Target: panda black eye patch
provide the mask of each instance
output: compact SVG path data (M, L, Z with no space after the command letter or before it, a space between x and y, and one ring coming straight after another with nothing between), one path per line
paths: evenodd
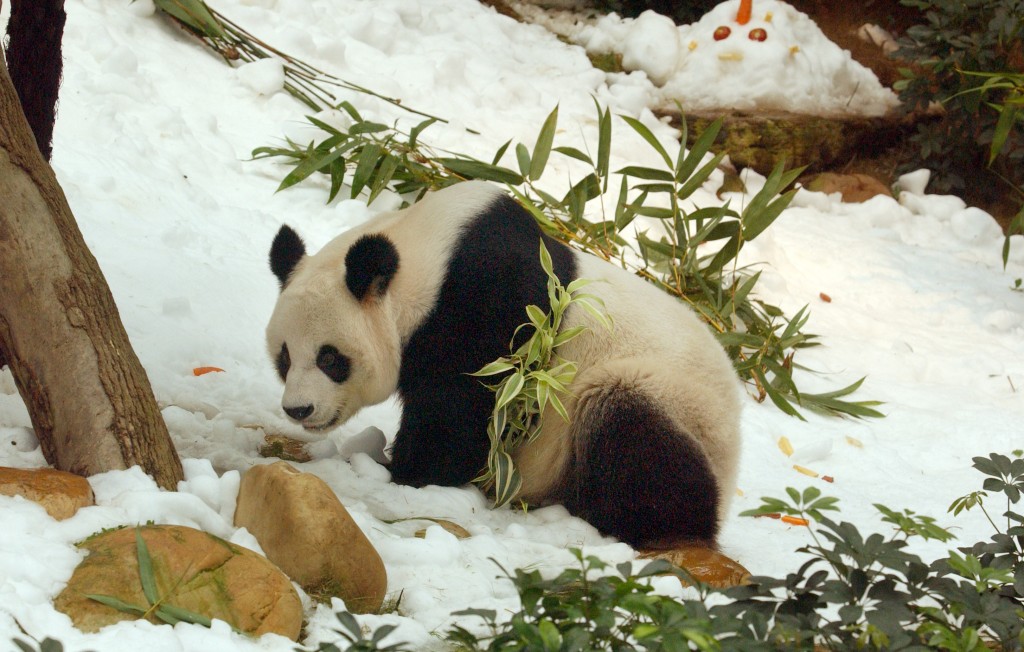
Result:
M318 368L333 381L340 384L349 378L350 371L350 362L348 358L331 345L324 345L319 350L316 362Z
M283 382L286 377L291 364L289 353L286 344L283 343L275 361L276 368L279 375Z

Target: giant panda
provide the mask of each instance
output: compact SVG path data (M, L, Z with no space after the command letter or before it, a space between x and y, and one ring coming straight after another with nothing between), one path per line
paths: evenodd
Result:
M284 385L283 412L310 431L324 431L343 423L362 407L382 402L397 392L402 404L401 424L391 447L390 473L394 482L410 485L460 486L470 482L485 467L489 448L487 426L495 395L471 374L509 351L516 328L527 320L526 305L549 306L545 273L540 265L539 242L543 239L562 285L580 277L593 280L586 291L600 297L615 325L610 332L574 303L563 318L563 328L584 324L590 329L561 347L558 355L579 365L565 404L571 418L568 424L549 408L539 437L513 452L523 482L519 496L531 504L559 503L600 530L637 548L657 550L683 545L713 546L735 486L739 448L740 385L726 354L697 316L677 299L615 265L567 247L542 234L533 216L497 187L481 182L465 182L431 193L404 210L382 214L328 242L317 254L309 255L301 238L288 226L281 227L270 249L270 266L282 288L266 331L269 350Z

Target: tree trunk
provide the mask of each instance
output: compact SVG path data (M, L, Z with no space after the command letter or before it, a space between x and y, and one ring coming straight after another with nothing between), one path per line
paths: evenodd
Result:
M43 159L21 107L6 66L0 56L0 359L6 359L28 410L45 459L56 468L85 476L138 465L164 488L174 489L182 476L182 468L144 372L130 344L99 266L86 246L53 171Z
M50 161L55 112L62 67L61 43L66 17L63 0L15 0L12 4L10 17L7 29L9 40L7 61L10 77L43 157Z

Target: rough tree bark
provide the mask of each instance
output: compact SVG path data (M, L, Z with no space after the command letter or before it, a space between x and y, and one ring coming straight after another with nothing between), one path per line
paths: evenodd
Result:
M182 476L182 467L154 398L150 383L130 344L101 270L86 246L55 175L42 156L22 110L6 66L0 56L0 359L6 360L28 409L44 456L54 467L86 476L138 464L164 488L174 489Z

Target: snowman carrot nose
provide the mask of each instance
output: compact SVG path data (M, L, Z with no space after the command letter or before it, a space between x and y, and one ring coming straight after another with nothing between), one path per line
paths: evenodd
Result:
M740 25L744 25L750 20L752 12L752 0L741 0L739 9L736 18L736 22Z

